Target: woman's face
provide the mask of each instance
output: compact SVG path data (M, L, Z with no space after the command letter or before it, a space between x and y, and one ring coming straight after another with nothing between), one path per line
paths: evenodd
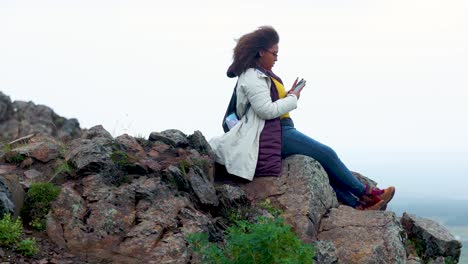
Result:
M279 47L278 49L278 44L276 44L269 48L270 49L260 51L260 57L259 62L258 60L260 66L266 70L271 70L277 60Z

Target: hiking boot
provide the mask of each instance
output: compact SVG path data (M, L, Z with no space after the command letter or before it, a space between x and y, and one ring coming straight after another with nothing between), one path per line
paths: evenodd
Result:
M395 193L395 187L391 186L385 189L373 188L371 189L367 184L366 187L366 194L361 197L360 201L365 205L370 204L372 205L378 203L382 199L383 203L380 210L385 210L388 203L393 197Z
M385 204L388 204L392 199L395 193L395 187L391 186L385 189L381 190L377 188L376 189L381 193L377 196L381 199L385 201Z
M376 202L370 202L366 203L364 202L362 203L354 209L361 210L383 210L383 207L387 205L386 204L384 201L385 200L380 200Z

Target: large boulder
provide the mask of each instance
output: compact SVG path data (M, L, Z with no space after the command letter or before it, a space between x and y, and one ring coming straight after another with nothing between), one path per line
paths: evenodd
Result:
M216 194L216 191L214 185L203 170L196 166L185 169L189 171L183 171L178 167L172 165L164 171L164 177L165 181L176 186L178 190L192 194L197 202L204 207L215 207L219 205L219 200Z
M217 195L218 196L223 208L237 208L246 204L247 204L247 198L245 193L240 187L227 184L216 183L215 186L216 191Z
M77 175L98 173L102 171L113 167L113 163L111 157L113 151L112 148L113 140L111 135L101 126L97 126L92 128L83 134L82 138L76 139L72 141L70 148L65 158L69 162L77 169Z
M336 247L339 259L339 263L376 263L406 263L406 252L403 244L401 235L403 231L397 218L393 212L379 211L359 211L347 206L341 206L338 208L333 208L327 216L322 219L318 236L318 240L328 240L333 242Z
M149 137L149 140L154 141L160 141L166 144L170 145L174 147L186 147L189 145L189 141L184 133L179 130L174 129L170 129L160 132L152 132Z
M211 158L214 159L215 155L211 147L203 135L200 131L195 131L193 134L187 137L190 147L194 148L196 150L201 154L207 155Z
M287 223L291 224L294 230L303 241L308 242L315 240L320 225L320 221L327 211L331 208L338 207L338 202L336 196L329 183L328 177L322 166L316 161L310 157L299 155L294 155L283 160L283 169L280 177L256 177L252 182L241 185L249 200L254 203L261 202L268 198L275 205L283 210L282 216Z
M24 191L18 179L17 175L7 173L12 171L4 166L0 166L0 220L4 214L10 214L15 217L19 216L21 207L23 206L24 198ZM8 172L4 174L2 172Z
M87 139L91 140L95 138L102 138L112 140L113 138L111 134L106 130L104 128L102 125L97 125L95 126L94 126L84 132L81 137L83 139Z
M402 217L401 220L402 225L408 235L408 239L419 248L420 254L424 261L435 261L441 257L444 258L450 259L455 262L458 262L460 257L462 245L460 241L456 240L445 227L432 220L419 217L405 212Z
M36 136L29 139L27 144L17 146L11 151L9 155L21 155L26 157L30 157L41 162L46 163L59 157L60 157L61 153L62 146L58 142L52 138L48 136Z
M113 263L189 263L191 254L186 241L186 236L191 233L198 232L210 232L214 229L210 219L205 215L195 209L189 200L168 187L157 178L140 177L131 183L118 187L105 185L99 175L90 175L82 180L82 185L70 183L65 184L48 217L47 230L49 237L58 245L67 249L73 254L85 256L94 261L109 261Z
M135 138L130 136L126 134L125 134L115 138L116 143L119 144L120 148L124 150L127 153L139 159L143 158L147 155L146 154L143 148L137 141Z

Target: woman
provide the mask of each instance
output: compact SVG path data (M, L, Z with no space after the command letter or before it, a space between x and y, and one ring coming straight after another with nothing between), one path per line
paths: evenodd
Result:
M331 148L318 142L295 129L289 112L295 109L302 89L286 91L280 78L271 71L277 59L279 48L279 37L277 33L272 27L264 26L252 32L242 36L234 49L233 62L229 68L227 74L230 78L239 77L236 87L237 97L237 114L243 118L228 132L220 137L212 139L210 143L216 155L216 161L224 165L229 173L251 181L254 176L279 176L281 171L281 159L296 154L306 155L313 158L319 162L328 174L330 182L336 193L339 200L345 204L358 209L363 209L377 210L385 208L387 203L392 199L395 191L394 186L382 190L362 184L346 167Z

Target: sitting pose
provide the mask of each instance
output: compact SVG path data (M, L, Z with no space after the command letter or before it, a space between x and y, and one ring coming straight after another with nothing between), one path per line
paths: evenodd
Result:
M242 36L237 42L233 56L233 63L229 68L227 74L230 78L239 77L236 88L237 98L237 114L242 119L224 135L212 139L210 143L216 155L216 162L225 166L227 171L231 174L251 181L254 176L279 176L281 171L281 159L296 154L308 156L318 161L326 171L331 185L342 203L360 210L377 210L384 209L393 196L395 191L394 186L382 190L362 184L341 161L333 149L303 134L295 128L289 112L295 109L302 89L294 89L297 79L291 90L286 91L281 79L272 72L272 68L277 60L279 38L278 33L271 27L265 26Z

